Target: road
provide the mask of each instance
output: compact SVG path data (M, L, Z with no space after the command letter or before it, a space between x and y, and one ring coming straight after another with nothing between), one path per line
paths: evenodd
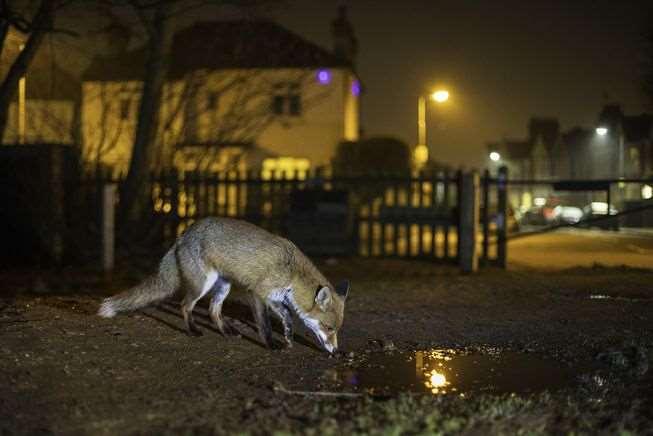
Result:
M514 269L525 268L536 268L559 269L568 268L576 266L590 266L597 264L608 266L617 266L624 265L637 268L653 268L653 234L642 234L596 230L576 229L568 229L538 235L528 236L511 240L508 246L508 259L509 267Z

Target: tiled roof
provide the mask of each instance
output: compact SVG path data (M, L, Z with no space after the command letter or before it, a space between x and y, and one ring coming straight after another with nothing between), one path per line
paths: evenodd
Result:
M213 70L235 68L308 68L331 67L352 68L349 63L330 52L273 22L263 21L239 20L241 21L223 21L199 22L176 33L171 45L169 76L173 78L181 77L186 73L202 69ZM138 49L117 57L99 57L95 59L84 74L84 80L139 80L143 77L144 65L144 49Z

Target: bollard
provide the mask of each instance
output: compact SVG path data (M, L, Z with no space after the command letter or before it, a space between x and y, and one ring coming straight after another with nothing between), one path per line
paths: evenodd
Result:
M109 274L114 270L115 256L115 209L117 188L116 184L110 184L103 185L102 194L102 267L105 274Z
M459 265L462 271L467 273L476 272L478 269L478 251L476 245L476 239L478 231L479 213L479 176L477 172L470 172L462 175L460 198L459 235Z

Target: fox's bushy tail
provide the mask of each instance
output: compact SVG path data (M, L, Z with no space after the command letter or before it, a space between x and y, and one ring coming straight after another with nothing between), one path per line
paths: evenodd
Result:
M179 287L179 271L177 265L174 245L165 255L159 265L158 272L148 277L144 281L128 290L114 296L105 299L101 305L98 314L100 317L110 318L121 312L133 311L173 295Z

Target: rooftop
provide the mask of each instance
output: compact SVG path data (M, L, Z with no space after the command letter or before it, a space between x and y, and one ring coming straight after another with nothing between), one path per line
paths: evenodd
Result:
M239 21L215 21L199 22L178 32L174 35L171 47L169 77L178 78L190 72L204 69L213 70L241 68L351 68L351 64L347 61L275 23L268 21L237 20ZM145 58L145 48L140 48L115 56L99 56L94 59L82 77L87 81L120 80L141 80L144 72Z

